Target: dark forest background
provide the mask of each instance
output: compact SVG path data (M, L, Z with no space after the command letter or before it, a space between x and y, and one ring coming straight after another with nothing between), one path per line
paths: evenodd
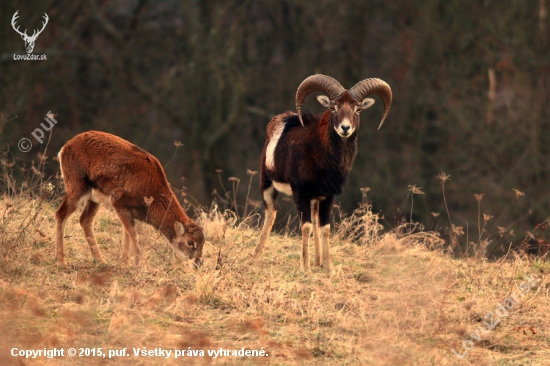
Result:
M154 154L166 167L169 179L175 187L187 186L190 194L206 207L214 200L213 190L221 190L217 169L223 182L233 176L248 181L247 169L257 171L267 123L273 115L294 108L295 90L303 79L316 72L332 76L348 88L364 78L377 77L389 82L394 94L393 105L382 130L376 131L382 112L381 101L362 115L358 155L348 185L339 201L344 212L351 212L362 199L361 187L371 187L368 196L375 212L381 212L391 227L401 211L408 219L411 202L410 184L420 188L426 194L414 196L413 218L431 228L438 219L440 227L448 226L440 181L436 178L441 171L451 175L445 186L445 195L453 223L471 231L470 241L477 235L478 203L473 194L484 194L480 211L494 217L488 225L505 226L514 223L518 240L550 215L550 140L549 125L550 69L548 0L395 0L283 1L269 0L179 1L131 0L21 1L5 0L0 3L0 141L4 161L16 159L15 168L4 165L0 191L7 190L6 171L18 179L21 167L36 163L45 146L37 144L29 134L39 126L48 110L56 114L57 123L48 148L46 174L56 174L59 165L52 159L67 139L92 128L117 134ZM9 24L18 9L20 29L40 29L44 11L50 16L48 25L36 41L34 54L47 54L47 61L13 61L13 54L25 54L23 42ZM22 154L16 145L23 136L33 140L34 148ZM319 112L316 101L310 95L304 106ZM254 199L259 200L257 175L253 185ZM247 184L241 183L241 195L246 196ZM174 139L184 144L176 152ZM517 198L514 189L526 194ZM443 214L434 219L432 212Z

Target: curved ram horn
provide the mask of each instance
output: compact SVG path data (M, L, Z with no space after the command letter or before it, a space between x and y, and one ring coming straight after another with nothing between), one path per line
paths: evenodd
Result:
M331 77L320 74L317 74L310 76L303 81L298 88L296 94L296 109L302 126L304 126L301 113L301 109L303 101L308 94L314 91L321 91L327 94L331 100L333 100L340 96L345 90L338 81Z
M350 89L349 92L353 97L359 101L362 101L367 95L371 94L375 94L381 97L383 101L384 105L384 113L378 129L381 127L389 111L392 100L392 92L390 87L387 83L380 79L374 78L370 78L359 82Z

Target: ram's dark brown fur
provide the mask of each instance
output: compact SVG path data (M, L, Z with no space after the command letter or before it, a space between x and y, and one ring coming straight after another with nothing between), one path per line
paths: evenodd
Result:
M272 118L267 127L267 136L262 153L260 172L261 189L266 211L266 216L260 239L255 252L256 258L261 256L276 216L276 199L279 192L291 194L299 212L302 225L302 242L301 265L304 270L309 270L309 236L313 232L314 236L316 265L324 267L327 272L331 272L331 265L328 242L330 227L331 209L335 195L341 194L357 154L357 130L359 126L359 112L371 106L375 101L364 97L372 92L381 96L384 102L385 110L383 121L388 111L391 100L391 90L386 83L378 79L366 79L347 91L336 80L323 75L314 75L303 81L297 92L297 113L288 111ZM315 116L309 113L301 114L301 104L306 95L315 90L325 91L330 97L322 96L318 97L319 102L328 109L323 114Z

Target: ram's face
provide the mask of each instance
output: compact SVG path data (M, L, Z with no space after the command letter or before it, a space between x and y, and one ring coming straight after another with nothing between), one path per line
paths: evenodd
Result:
M366 98L359 102L346 91L336 99L332 100L323 95L316 97L321 105L329 109L332 117L331 122L333 129L343 138L347 138L353 135L360 123L360 118L359 118L361 110L371 107L375 101L370 98Z

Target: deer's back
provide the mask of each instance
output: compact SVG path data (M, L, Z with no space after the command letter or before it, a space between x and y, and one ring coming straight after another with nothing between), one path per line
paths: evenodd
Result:
M115 189L122 188L127 194L141 196L156 196L162 191L167 189L167 180L163 169L160 163L155 157L139 147L117 136L103 132L95 131L90 131L79 134L67 142L59 153L61 168L65 184L69 184L84 181L89 188L97 189L107 195Z

